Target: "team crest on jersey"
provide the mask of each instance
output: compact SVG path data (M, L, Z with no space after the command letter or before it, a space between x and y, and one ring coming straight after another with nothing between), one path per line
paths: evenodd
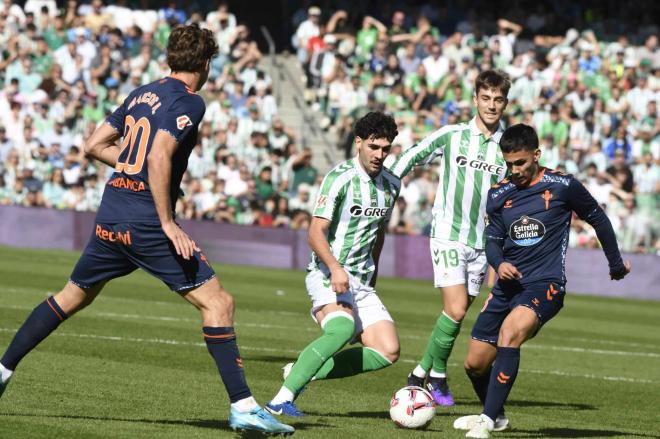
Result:
M531 246L536 244L542 240L545 233L545 226L541 221L527 216L523 216L512 223L509 232L509 236L514 243L520 246Z
M370 217L383 217L387 216L389 208L385 207L379 208L381 207L372 207L364 208L357 204L350 207L349 211L352 216L357 217L361 216Z
M192 122L188 116L187 115L184 115L177 117L176 121L178 130L182 130L188 126L192 126Z

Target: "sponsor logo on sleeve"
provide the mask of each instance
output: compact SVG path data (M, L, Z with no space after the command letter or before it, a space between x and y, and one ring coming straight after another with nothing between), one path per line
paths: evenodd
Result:
M177 117L176 121L177 125L178 130L183 130L185 127L193 125L191 120L187 115L183 115L178 117Z
M512 223L509 232L509 236L514 243L520 246L531 246L536 244L542 240L545 233L545 227L543 223L536 219L527 216L523 216Z

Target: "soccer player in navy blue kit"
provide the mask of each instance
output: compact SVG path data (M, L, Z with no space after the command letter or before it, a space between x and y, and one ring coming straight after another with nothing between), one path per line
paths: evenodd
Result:
M167 59L172 72L170 76L140 87L131 92L123 103L89 138L83 148L88 155L114 168L114 172L106 186L91 238L63 290L36 307L18 331L0 362L0 396L4 391L10 378L21 359L68 318L91 303L109 280L126 275L140 268L152 274L200 310L203 322L203 334L207 347L217 366L231 402L229 424L232 429L258 430L265 433L284 434L293 433L293 428L278 421L256 403L247 384L233 326L233 297L224 290L203 253L174 220L174 210L180 184L187 167L188 158L196 143L199 125L205 112L204 100L196 93L208 79L210 60L218 54L218 47L212 32L194 25L175 27L168 40Z
M572 176L539 166L538 136L532 127L520 123L507 129L500 140L500 145L510 176L489 189L487 204L486 253L488 262L497 272L499 277L474 326L465 363L465 369L484 408L481 415L464 416L455 421L453 428L467 430L466 438L489 438L492 431L502 431L510 426L502 408L518 374L521 344L536 335L540 328L561 310L565 293L565 259L572 211L594 227L608 261L611 280L620 280L630 272L630 264L622 260L611 223L599 205L582 184Z

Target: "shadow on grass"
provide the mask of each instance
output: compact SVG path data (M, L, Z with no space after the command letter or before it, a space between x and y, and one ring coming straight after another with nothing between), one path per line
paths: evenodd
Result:
M9 417L25 417L79 420L120 422L165 425L190 426L200 428L214 429L227 431L231 431L227 420L204 419L142 419L94 416L67 415L30 414L28 413L0 413L0 416ZM321 422L309 423L293 422L292 424L296 430L306 430L310 428L334 428L333 426ZM255 437L259 437L263 438L263 433L252 431L236 432L237 436L248 438ZM286 420L285 423L290 423Z
M627 432L612 430L582 429L574 428L544 428L537 430L527 430L513 429L507 433L513 438L587 438L604 437L628 436L654 438L660 438L660 435L638 433L632 434Z

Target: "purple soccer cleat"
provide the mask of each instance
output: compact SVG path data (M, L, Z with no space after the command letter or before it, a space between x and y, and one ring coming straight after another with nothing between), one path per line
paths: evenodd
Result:
M434 403L441 406L453 406L454 402L453 397L449 389L446 378L435 378L429 377L426 387L433 397Z

